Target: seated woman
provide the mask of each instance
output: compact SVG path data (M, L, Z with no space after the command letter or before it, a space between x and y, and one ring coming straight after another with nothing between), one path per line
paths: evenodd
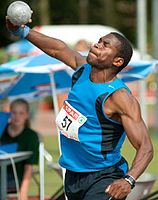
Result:
M17 173L20 189L20 200L27 200L28 198L28 192L30 180L32 176L32 169L34 164L38 164L39 154L39 141L38 134L29 127L29 104L23 99L16 99L10 104L11 117L7 126L0 140L2 145L5 144L15 143L18 145L17 150L18 151L32 151L32 154L29 159L16 163L16 167ZM7 170L8 180L8 191L12 191L13 187L15 191L15 181L13 173L12 166L9 166Z

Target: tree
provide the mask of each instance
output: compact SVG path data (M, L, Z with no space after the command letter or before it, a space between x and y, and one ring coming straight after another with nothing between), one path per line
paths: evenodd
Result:
M49 4L49 0L39 0L39 4L40 16L39 18L41 26L42 25L49 25L50 23L50 13Z

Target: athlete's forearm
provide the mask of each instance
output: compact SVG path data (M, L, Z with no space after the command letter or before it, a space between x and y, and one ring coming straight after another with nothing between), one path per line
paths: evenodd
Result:
M131 175L136 179L143 173L149 164L153 157L153 148L151 144L148 144L144 149L143 147L138 150L134 159L134 160L130 169L127 173L129 175Z
M29 33L26 38L28 40L43 51L53 57L56 57L56 53L58 53L64 49L67 48L67 45L62 41L61 40L50 37L47 36L31 29L30 29Z
M77 67L85 63L86 63L86 58L77 52L68 47L67 44L62 41L61 40L46 36L47 35L42 34L31 29L26 37L26 39L39 48L47 54L61 61L73 69L77 69Z

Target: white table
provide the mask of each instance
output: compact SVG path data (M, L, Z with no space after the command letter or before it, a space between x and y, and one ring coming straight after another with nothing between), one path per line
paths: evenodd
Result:
M7 198L7 166L10 165L11 165L11 157L15 163L18 162L28 159L32 153L31 151L27 151L25 152L9 153L4 154L0 154L0 168L1 172L0 179L1 186L0 191L0 199L2 200L6 200Z

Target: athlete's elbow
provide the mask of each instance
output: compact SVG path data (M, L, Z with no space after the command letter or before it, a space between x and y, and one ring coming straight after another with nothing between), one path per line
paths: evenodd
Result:
M150 158L150 162L152 160L154 156L154 153L153 146L149 152Z
M153 159L154 153L153 147L151 143L149 146L148 144L148 148L147 146L144 152L146 155L148 162L149 162Z

